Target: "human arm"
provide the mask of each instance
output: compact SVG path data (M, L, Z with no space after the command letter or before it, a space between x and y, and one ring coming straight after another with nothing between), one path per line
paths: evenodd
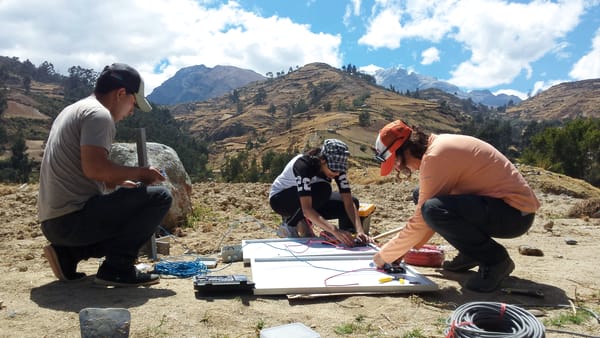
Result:
M348 246L353 246L353 239L350 233L339 229L330 223L324 218L313 208L312 203L312 196L300 196L300 202L302 210L304 216L310 220L313 225L318 227L330 233L337 239L344 244Z
M365 243L367 243L371 241L368 235L365 234L360 217L358 210L355 205L353 201L351 193L347 192L348 193L341 193L342 201L343 201L345 210L348 216L352 221L354 225L356 232L356 238Z
M381 268L386 263L392 263L401 260L408 251L413 248L419 248L428 242L434 234L435 232L428 227L425 223L415 223L413 217L409 220L404 228L393 237L393 238L383 245L378 253L374 255L373 259L376 265Z
M104 182L107 187L112 188L118 185L131 186L131 181L140 182L148 185L157 183L166 180L159 170L153 167L133 167L120 165L113 162L108 158L108 151L103 147L88 145L83 145L80 150L81 154L81 164L83 173L88 178L97 181Z
M427 157L421 162L419 174L419 193L418 200L413 214L408 220L406 225L393 238L383 245L380 251L374 256L374 260L378 267L382 267L386 263L392 263L401 260L408 251L413 248L419 248L430 240L435 232L426 223L422 215L422 207L424 203L435 196L447 194L447 182L452 181L451 174L449 177L447 171L443 170L445 163L441 166L434 164L440 164L440 162L435 160L431 163L431 157Z

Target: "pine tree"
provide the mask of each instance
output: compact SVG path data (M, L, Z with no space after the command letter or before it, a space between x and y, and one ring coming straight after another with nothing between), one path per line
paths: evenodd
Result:
M15 172L17 181L21 183L25 183L29 181L29 176L32 170L33 165L26 152L27 148L26 144L25 139L22 133L19 133L16 140L11 149L12 155L10 160L11 166Z

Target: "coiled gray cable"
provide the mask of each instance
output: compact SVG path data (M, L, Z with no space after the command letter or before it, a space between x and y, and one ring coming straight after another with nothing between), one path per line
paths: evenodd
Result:
M499 337L508 338L540 338L545 337L545 328L531 313L519 307L508 304L492 302L469 302L458 307L447 321L448 326L444 332L447 338L472 338L476 337L487 338Z

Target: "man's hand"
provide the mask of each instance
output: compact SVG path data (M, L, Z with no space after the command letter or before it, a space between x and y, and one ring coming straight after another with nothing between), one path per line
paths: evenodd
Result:
M371 243L373 243L373 239L371 237L364 233L357 233L356 237L355 238L361 242L366 244Z
M349 247L353 247L354 245L354 239L351 233L343 230L335 230L333 234L338 241Z
M151 166L152 167L143 168L141 175L140 180L143 184L150 185L158 183L165 181L166 177L162 175L161 171L160 170L156 168Z

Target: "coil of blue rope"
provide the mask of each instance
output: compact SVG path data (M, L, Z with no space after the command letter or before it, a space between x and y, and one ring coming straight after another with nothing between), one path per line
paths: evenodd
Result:
M502 303L490 302L469 302L458 307L447 321L448 326L444 332L447 338L471 338L475 337L488 338L500 337L507 338L515 337L526 338L538 338L545 337L545 327L531 313L517 306Z
M183 278L191 277L195 275L204 273L205 275L208 271L207 267L200 259L196 259L192 261L170 261L164 260L156 263L154 267L154 271L159 274L164 275L170 275Z

